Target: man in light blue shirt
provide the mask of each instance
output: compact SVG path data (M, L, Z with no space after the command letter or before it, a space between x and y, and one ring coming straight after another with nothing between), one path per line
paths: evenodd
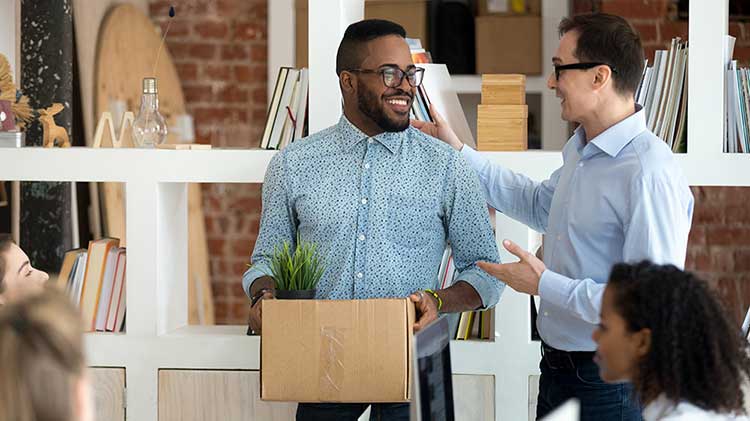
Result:
M537 416L542 417L571 397L581 399L581 420L640 420L640 409L630 398L630 385L608 385L603 382L592 359L596 346L591 336L598 323L603 292L613 263L646 260L683 267L693 210L693 196L669 147L646 128L645 114L641 106L634 103L634 94L640 79L644 61L639 36L625 20L611 15L596 14L577 16L563 20L560 26L561 41L553 62L555 70L548 80L549 89L555 89L562 102L562 119L580 124L563 149L563 166L541 183L488 162L481 154L462 144L440 120L437 125L425 125L422 130L438 136L459 150L479 175L488 201L493 207L544 234L543 262L507 240L503 243L506 248L520 258L520 262L501 265L479 263L481 267L516 290L541 297L540 315L536 324L544 344Z
M410 296L417 309L417 330L436 318L438 312L456 312L495 306L504 285L475 265L477 261L500 262L486 204L477 176L457 151L409 126L409 112L417 86L421 83L423 70L414 67L402 26L387 21L369 20L353 24L346 31L337 56L337 67L344 104L344 113L338 124L290 145L274 156L267 170L263 188L263 207L260 230L252 258L253 266L243 276L243 288L252 299L251 327L257 331L262 326L259 299L273 297L273 283L266 258L277 244L287 241L294 245L297 234L303 240L316 243L326 267L317 289L317 299L355 299ZM299 404L297 420L357 420L369 404ZM423 292L435 287L446 241L450 241L459 273L453 286L433 292ZM409 420L409 404L373 404L372 419Z

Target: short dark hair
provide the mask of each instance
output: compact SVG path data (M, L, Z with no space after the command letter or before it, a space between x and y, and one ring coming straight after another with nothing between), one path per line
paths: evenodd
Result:
M0 294L4 291L5 287L4 278L7 263L5 258L3 254L9 249L11 244L14 244L13 240L11 235L6 233L0 233Z
M358 68L364 60L363 45L370 41L384 36L395 35L405 38L406 33L403 27L397 23L386 20L376 19L367 19L349 25L338 48L336 60L336 72L339 76L342 71Z
M638 373L632 381L643 402L650 402L662 393L673 402L686 401L704 409L723 413L743 411L744 400L741 388L744 376L750 376L750 361L747 341L742 337L740 328L729 316L706 282L672 265L656 265L648 261L633 264L618 263L612 268L607 289L612 289L616 312L624 318L631 333L646 328L651 329L651 345L649 353L638 363Z
M574 54L580 61L605 63L613 68L613 79L615 90L621 94L635 94L641 79L644 65L644 54L639 34L623 17L601 13L592 13L563 18L559 26L559 33L561 37L571 31L577 32L579 36Z

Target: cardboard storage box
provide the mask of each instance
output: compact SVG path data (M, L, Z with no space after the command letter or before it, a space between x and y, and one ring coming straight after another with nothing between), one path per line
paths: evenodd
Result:
M518 73L538 75L542 73L541 28L541 20L540 16L524 15L495 15L476 17L476 70L477 74L490 73Z
M522 151L528 149L527 119L528 113L527 105L487 105L479 104L478 109L477 142L477 150L486 151Z
M409 38L419 38L424 49L429 51L429 34L427 28L428 0L365 0L365 19L375 18L393 21L403 26ZM308 67L308 0L296 0L295 6L296 10L295 40L296 46L296 52L295 57L296 61L295 68Z
M410 400L410 385L413 327L415 316L414 305L407 299L375 299L371 300L264 300L262 304L261 371L261 399L273 401L312 402L405 402Z

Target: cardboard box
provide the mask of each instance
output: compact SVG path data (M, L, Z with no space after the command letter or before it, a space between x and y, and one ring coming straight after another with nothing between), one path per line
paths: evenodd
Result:
M478 108L477 129L477 150L484 151L523 151L528 149L527 121L528 109L527 105L486 105L480 104Z
M261 376L261 399L272 401L311 402L406 402L411 398L409 384L411 372L413 325L415 318L414 305L407 299L374 299L370 300L266 300L262 301Z
M525 15L504 15L500 16L482 16L475 18L476 44L476 70L477 74L492 73L520 73L530 75L538 75L542 73L541 18L537 16Z
M525 75L517 74L482 74L481 103L487 105L521 105L525 104L526 98L525 86L526 80Z
M389 20L402 25L406 31L407 37L420 39L424 49L429 51L429 33L427 29L428 19L428 0L365 0L365 19L373 18ZM295 60L297 68L308 67L308 0L296 0L295 4L296 10L295 40L296 46Z

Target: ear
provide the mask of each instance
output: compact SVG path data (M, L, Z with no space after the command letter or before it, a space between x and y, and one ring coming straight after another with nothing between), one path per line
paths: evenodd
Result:
M342 93L348 94L352 94L356 92L355 82L353 76L350 72L342 71L339 77Z
M611 82L611 78L612 74L610 66L602 65L596 68L596 71L594 81L593 81L595 89L600 89L607 85L607 84Z
M642 358L650 352L652 339L652 332L649 328L644 328L634 334L635 345L638 358Z

